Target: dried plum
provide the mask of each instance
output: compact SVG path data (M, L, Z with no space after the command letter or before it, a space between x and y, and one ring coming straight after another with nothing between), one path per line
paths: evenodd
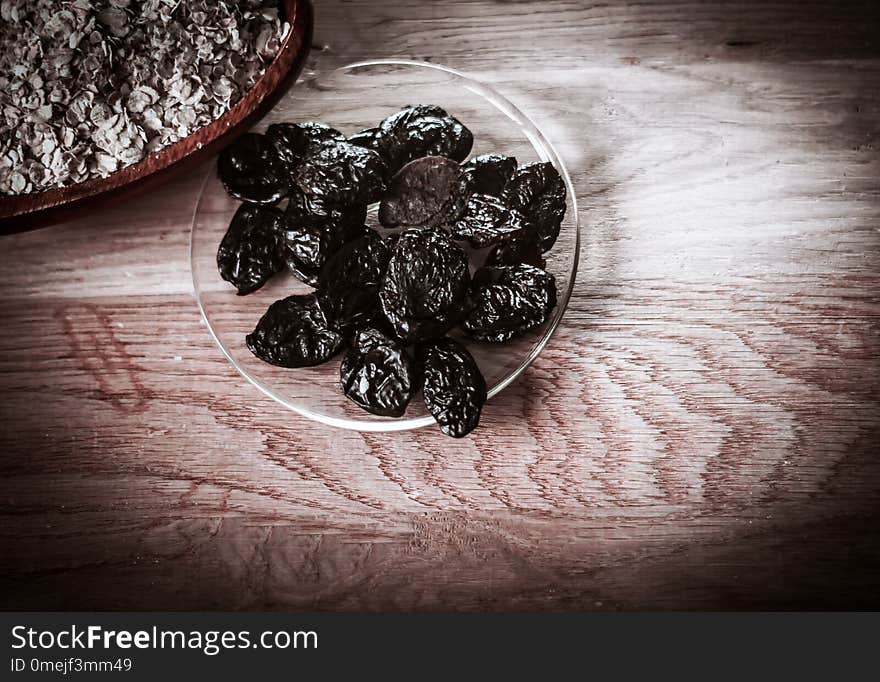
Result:
M318 279L318 295L322 306L335 329L348 336L356 329L371 323L378 313L378 289L385 273L389 255L388 248L379 235L370 229L363 236L347 243L330 258L322 269Z
M325 142L311 147L298 166L295 173L296 183L303 192L312 197L319 197L328 203L349 205L368 204L379 200L385 190L385 179L386 167L381 157L374 151L345 142Z
M335 254L330 259L322 270L319 281L319 287L329 290L336 290L354 286L363 287L378 287L382 281L388 261L389 254L386 246L382 239L375 231L367 229L363 236L348 243Z
M308 198L296 201L292 198L285 213L281 234L281 249L288 267L294 275L307 284L315 286L322 268L331 256L346 243L363 235L365 231L366 206L362 205L350 207L328 207L319 201ZM297 191L294 196L305 197Z
M553 246L558 236L566 208L566 190L564 182L556 169L548 162L528 164L517 169L506 184L501 197L507 206L523 213L536 231L542 251L546 252Z
M313 286L317 286L320 271L332 255L336 252L347 242L355 238L366 230L365 225L316 225L298 222L289 222L284 225L281 238L282 252L288 269L303 282Z
M272 143L262 134L248 133L239 137L222 151L218 159L218 174L225 189L232 197L248 202L262 204L274 204L283 197L289 188L288 175Z
M245 295L258 289L273 275L284 268L284 262L279 247L281 215L275 208L253 204L243 203L238 208L218 249L217 262L221 277L235 286L239 295Z
M485 154L473 158L462 165L462 169L471 180L474 192L495 196L499 196L517 167L517 162L516 158L503 155L491 154Z
M386 228L409 227L432 227L456 220L464 211L469 193L469 180L457 162L443 156L427 156L410 161L390 181L387 193L380 204L378 216L380 223Z
M315 226L331 225L339 227L363 225L366 221L367 213L367 205L363 203L359 204L343 204L328 202L325 198L318 196L311 196L302 192L298 187L293 187L285 212L287 220Z
M489 251L484 264L488 266L513 265L525 263L545 270L546 262L541 251L537 236L531 230L502 240Z
M510 266L484 267L475 273L472 283L467 314L461 326L468 335L481 341L504 342L543 323L556 303L556 286L554 277L541 269L524 264Z
M382 121L375 136L375 148L385 160L390 173L393 174L411 160L424 156L444 156L460 162L468 156L473 144L473 135L466 127L440 107L432 105L417 105L407 107Z
M477 365L465 347L449 337L426 341L417 347L418 358L422 367L424 400L427 407L438 423L442 432L453 437L460 438L468 434L478 425L482 407L487 398L486 383Z
M342 360L340 371L341 383L345 395L356 404L370 413L383 416L398 417L404 414L407 406L418 387L418 381L416 367L405 349L395 341L378 330L370 328L359 331L356 335L351 348Z
M275 148L279 158L290 169L294 168L311 147L325 141L342 141L346 139L342 133L320 122L309 121L300 123L279 123L271 125L267 128L265 135Z
M282 367L301 367L321 364L341 350L344 344L343 336L329 326L329 322L314 294L290 296L274 302L263 315L252 332L246 338L247 346L255 356L271 364Z
M504 205L499 198L484 194L472 194L468 199L464 213L454 222L448 226L454 239L465 240L476 248L489 246L503 239L522 233L530 228L523 214Z
M347 139L348 143L378 151L378 128L367 128L351 135Z
M387 235L382 239L388 251L389 256L393 251L397 244L400 238L400 233L392 233Z
M398 339L406 343L443 334L455 323L460 315L470 280L467 256L462 249L444 234L433 229L403 231L388 261L387 270L379 291L381 309Z
M557 302L556 279L544 270L544 254L557 240L566 208L566 186L551 163L534 163L518 168L515 157L484 153L465 162L474 142L471 132L444 109L431 105L407 106L379 123L347 137L335 129L318 122L272 124L264 135L250 134L240 137L221 154L217 172L231 195L251 202L240 206L217 252L220 274L243 294L255 290L285 265L301 280L316 287L313 294L289 296L270 305L245 342L257 358L285 368L320 364L350 345L339 369L344 395L365 410L381 416L400 417L424 379L424 402L444 433L462 438L476 428L488 393L485 380L467 348L445 335L456 324L472 339L501 343L544 324ZM476 250L490 246L482 267L471 278L468 254L455 240L465 241ZM383 237L366 226L368 205L379 200L378 220L386 229L405 229ZM285 212L265 206L289 196ZM415 343L416 362L406 349Z

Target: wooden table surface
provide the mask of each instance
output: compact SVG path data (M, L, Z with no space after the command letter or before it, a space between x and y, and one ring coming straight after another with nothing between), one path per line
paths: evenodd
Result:
M321 69L366 57L407 57L444 63L489 82L544 125L572 172L586 236L576 291L558 333L526 376L488 405L475 435L457 442L431 429L381 436L329 429L287 411L257 392L225 361L203 325L191 293L187 236L200 173L73 223L2 239L5 262L0 280L0 506L1 608L15 609L680 609L880 607L880 303L880 20L875 3L746 3L430 2L316 2L316 40L309 68Z

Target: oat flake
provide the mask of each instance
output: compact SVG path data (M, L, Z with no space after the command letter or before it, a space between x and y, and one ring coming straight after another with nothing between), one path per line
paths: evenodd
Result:
M262 75L290 28L280 19L276 1L267 0L212 1L202 0L0 0L0 194L21 194L65 186L108 175L187 136L226 113Z

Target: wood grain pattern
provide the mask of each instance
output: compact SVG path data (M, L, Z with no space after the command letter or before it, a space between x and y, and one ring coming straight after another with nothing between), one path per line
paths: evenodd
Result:
M278 53L248 93L221 117L189 136L143 159L104 178L98 178L56 189L15 196L0 196L0 235L36 228L85 215L110 202L130 199L133 194L157 187L214 156L236 135L250 128L270 111L295 81L304 65L313 36L313 15L310 0L286 0L283 4L290 30L280 46Z
M191 297L187 256L188 227L200 173L72 224L3 239L7 263L0 278L0 411L0 567L3 607L39 609L587 609L880 608L880 375L880 232L880 87L878 13L873 3L505 3L480 0L455 4L327 0L316 6L316 42L307 68L322 69L365 57L406 57L441 62L489 82L544 125L571 170L586 233L578 285L559 332L524 377L487 406L482 426L471 438L456 442L433 431L375 435L329 430L284 411L243 381L213 345Z

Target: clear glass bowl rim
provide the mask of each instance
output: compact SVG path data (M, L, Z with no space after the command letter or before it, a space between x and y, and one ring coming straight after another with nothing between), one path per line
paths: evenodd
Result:
M533 120L506 98L489 86L457 70L438 64L413 60L377 59L354 62L333 69L328 73L336 73L374 66L404 66L430 69L443 72L462 80L512 120L526 124L536 132L541 145L551 156L550 160L563 178L573 213L574 243L570 277L566 289L557 295L557 308L539 340L519 365L488 391L487 401L502 391L522 375L543 350L558 327L566 310L576 281L579 262L581 230L576 197L568 171L554 146ZM316 412L283 397L253 377L231 355L214 330L204 306L194 267L194 233L206 185L215 172L211 163L202 182L192 215L189 246L190 270L194 296L204 323L215 342L227 359L238 372L262 393L295 412L320 423L339 428L364 432L392 432L416 429L436 423L431 415L382 421L361 421L331 416Z

